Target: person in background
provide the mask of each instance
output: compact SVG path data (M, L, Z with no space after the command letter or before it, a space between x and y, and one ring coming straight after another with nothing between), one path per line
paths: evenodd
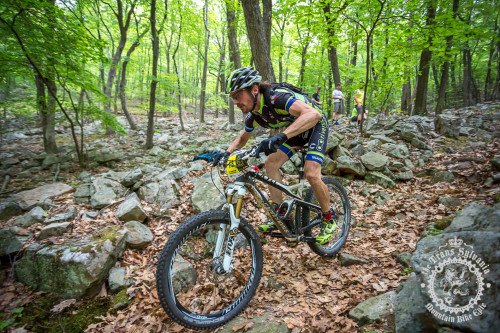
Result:
M358 127L361 123L361 114L358 110L357 108L354 108L352 112L350 121L351 121L352 123L357 122ZM369 111L365 109L364 116L363 118L366 119L369 113Z
M359 116L362 112L364 97L364 83L365 82L361 81L359 87L359 89L355 90L354 95L355 107L357 111L357 113Z
M320 102L320 98L319 94L321 89L322 88L318 86L316 90L316 94L315 92L312 97L312 101L319 105L321 105L324 103Z
M337 83L335 89L332 94L332 98L334 103L334 115L333 120L335 121L334 125L340 125L339 121L340 115L342 112L342 105L344 98L343 94L341 90L341 84Z

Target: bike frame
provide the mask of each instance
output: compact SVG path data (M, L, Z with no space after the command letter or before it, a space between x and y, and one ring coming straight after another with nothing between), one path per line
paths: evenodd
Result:
M301 180L298 184L291 187L286 186L250 168L244 174L236 178L235 182L229 185L226 191L226 196L227 200L223 207L223 209L229 212L231 222L228 239L226 245L222 266L218 269L218 273L228 272L232 270L233 254L235 243L235 238L239 232L238 230L243 200L248 189L257 200L258 204L263 203L268 215L273 221L289 246L296 246L299 241L313 241L313 238L295 234L286 225L275 212L271 204L252 179L256 179L277 189L292 197L292 199L285 201L282 205L286 203L288 207L284 217L285 218L289 217L296 206L308 207L318 212L318 217L316 223L312 223L299 231L302 232L311 228L321 223L321 207L305 201L297 195L293 194L291 190L298 185L304 186L305 182ZM218 258L221 254L226 232L227 225L221 223L221 228L219 231L213 258ZM236 207L231 203L235 194L237 194L237 200Z

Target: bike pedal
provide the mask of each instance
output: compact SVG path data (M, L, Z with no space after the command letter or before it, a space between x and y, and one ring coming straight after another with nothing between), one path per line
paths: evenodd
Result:
M280 238L284 238L284 237L281 233L277 232L271 232L270 235L271 237Z
M308 243L312 243L316 242L316 238L315 237L305 236L300 236L299 239L300 241Z

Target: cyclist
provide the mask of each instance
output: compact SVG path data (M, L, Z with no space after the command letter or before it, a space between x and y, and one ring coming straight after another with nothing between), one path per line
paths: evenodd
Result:
M280 167L295 153L290 147L308 145L308 149L304 169L305 177L312 187L323 213L323 219L320 233L316 238L316 244L323 245L331 239L336 226L329 203L329 192L321 177L321 165L323 161L328 137L328 125L327 120L320 107L308 97L281 84L264 82L258 72L251 67L244 67L233 71L226 80L226 90L240 110L246 115L245 122L245 127L240 136L233 141L223 156L227 156L236 149L244 146L249 139L254 128L259 125L268 128L284 128L283 132L275 136L262 141L258 147L257 152L263 152L268 157L265 162L265 167L268 177L281 183ZM272 201L276 209L282 202L283 198L281 191L269 186ZM258 231L267 232L277 229L273 222L268 222L258 227ZM217 164L218 160L213 162Z

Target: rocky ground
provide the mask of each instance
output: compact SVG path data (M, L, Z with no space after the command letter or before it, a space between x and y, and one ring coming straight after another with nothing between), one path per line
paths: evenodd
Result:
M211 119L201 125L186 118L186 132L180 132L177 117L158 118L153 149L144 151L145 126L125 135L105 136L96 124L88 125L88 154L91 162L85 171L76 164L70 137L66 134L58 134L59 155L48 155L42 152L40 132L26 131L21 121L11 120L5 127L13 130L3 134L0 178L10 179L0 203L0 255L2 260L0 310L4 315L0 324L23 327L31 331L103 331L183 331L181 327L170 320L159 305L154 280L158 256L169 234L190 215L215 207L214 198L221 198L209 177L210 167L203 161L192 161L193 156L207 150L223 150L242 129L242 124L229 125L221 119ZM420 116L367 119L367 137L361 137L355 125L330 126L328 157L323 167L323 174L338 177L349 191L352 207L353 223L348 241L338 258L321 258L312 253L306 244L291 249L278 239L269 239L264 243L265 265L260 287L244 314L224 327L223 331L245 330L282 332L337 331L392 331L418 327L417 314L428 313L420 307L429 296L414 289L422 273L421 252L437 246L458 232L491 232L495 235L470 234L467 238L481 244L481 237L493 237L491 242L498 242L498 209L489 208L500 201L500 158L499 154L500 104L486 104L448 112L437 120ZM267 219L251 200L245 209L247 219L255 226ZM401 295L421 294L419 308L405 303ZM295 174L293 159L282 168L289 174ZM260 131L251 143L260 141L267 133ZM482 221L482 216L491 216L487 226ZM484 260L499 261L493 255ZM434 328L444 323L433 322ZM464 331L476 328L461 327Z

